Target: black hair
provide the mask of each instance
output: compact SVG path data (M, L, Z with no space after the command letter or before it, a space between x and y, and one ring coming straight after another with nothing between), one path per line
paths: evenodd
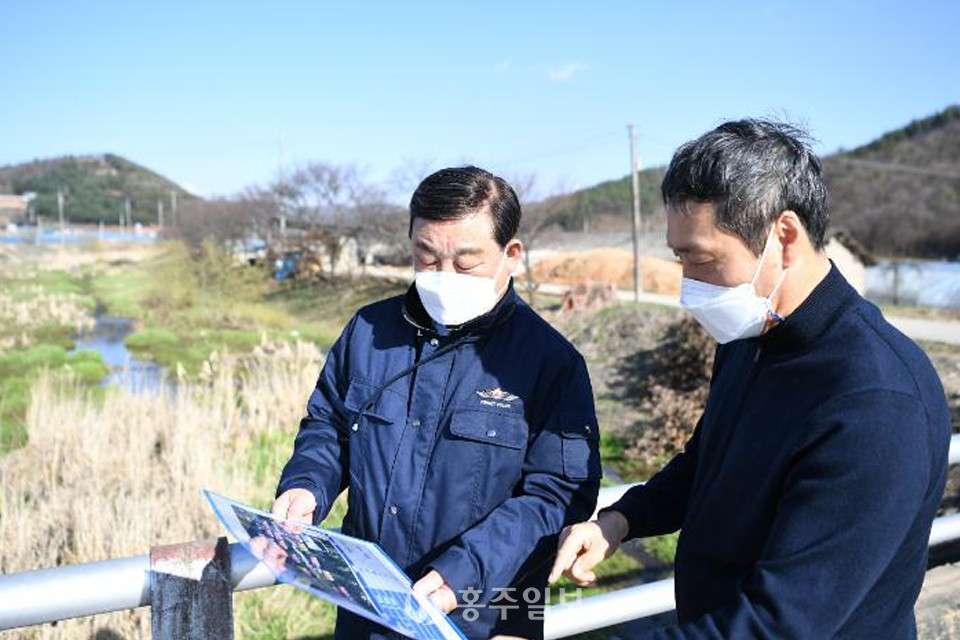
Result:
M690 201L713 203L716 224L740 237L757 256L762 252L769 227L784 210L791 210L798 215L815 249L822 249L829 220L829 209L821 162L811 148L809 135L797 126L767 120L745 119L724 123L700 137L681 146L674 154L661 185L661 195L666 206L681 208Z
M428 176L419 184L410 201L410 236L415 218L434 220L453 220L483 210L489 211L493 221L494 238L502 248L516 235L521 220L521 207L514 189L503 179L483 169L473 166L463 166L442 169Z

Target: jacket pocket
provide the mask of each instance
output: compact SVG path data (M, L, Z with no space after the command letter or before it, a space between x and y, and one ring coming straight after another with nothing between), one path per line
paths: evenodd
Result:
M523 449L527 442L527 425L522 416L479 410L459 410L452 415L450 430L453 435L470 440L515 449Z
M348 417L349 425L357 424L359 419L368 418L374 423L388 423L392 422L389 412L391 402L389 394L396 394L396 392L386 389L381 392L380 397L375 400L372 405L364 409L366 403L374 400L378 387L357 378L350 379L344 403L350 413ZM363 416L357 415L363 410Z
M567 478L573 480L598 479L602 474L599 450L599 431L595 416L591 414L569 414L560 416L559 433L561 437L561 451L563 466L563 475Z

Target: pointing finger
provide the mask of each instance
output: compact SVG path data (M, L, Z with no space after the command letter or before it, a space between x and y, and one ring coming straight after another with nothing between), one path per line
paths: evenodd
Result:
M573 563L581 551L583 545L582 536L576 531L572 531L563 544L559 551L548 580L551 583L555 582Z

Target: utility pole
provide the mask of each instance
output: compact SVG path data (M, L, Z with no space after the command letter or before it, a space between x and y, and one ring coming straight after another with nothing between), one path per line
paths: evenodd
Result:
M60 233L63 234L65 228L64 207L64 196L62 188L58 188L57 195L58 212L59 216L59 221Z
M639 179L639 161L636 156L635 150L636 140L636 129L634 124L628 124L629 139L631 184L632 192L632 232L634 260L634 300L639 302L642 285L641 246Z
M61 244L65 244L65 227L64 204L64 196L62 188L58 186L57 197L59 220L59 240Z
M171 189L170 192L170 197L171 211L170 213L171 225L176 225L177 205L177 195L176 191Z
M157 203L158 228L162 231L164 224L164 207L163 200L158 198Z
M132 206L131 201L128 196L125 200L125 210L126 226L128 230L132 228Z

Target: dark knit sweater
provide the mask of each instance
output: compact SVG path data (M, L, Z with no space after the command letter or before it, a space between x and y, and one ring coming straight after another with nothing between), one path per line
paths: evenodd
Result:
M856 293L834 266L812 293L784 322L761 337L733 342L718 348L709 398L702 417L686 449L644 485L629 491L613 508L628 516L631 538L681 531L675 566L678 625L650 633L643 638L907 639L916 637L913 607L924 577L930 528L944 490L950 434L950 417L940 381L924 352L884 320L879 310Z

